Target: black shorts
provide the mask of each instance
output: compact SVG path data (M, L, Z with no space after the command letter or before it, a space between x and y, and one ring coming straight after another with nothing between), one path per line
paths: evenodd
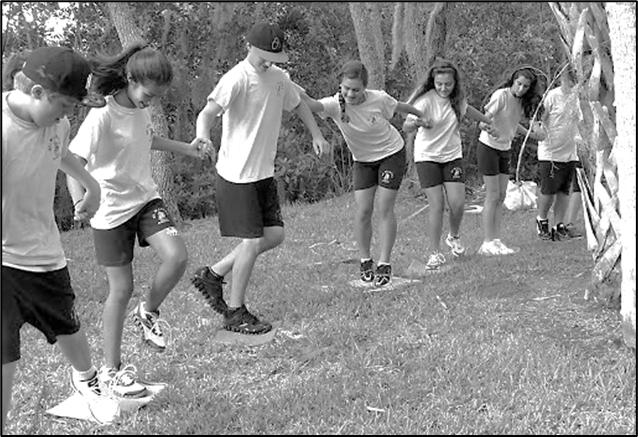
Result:
M441 185L445 182L450 182L465 183L462 158L459 158L449 162L441 163L429 161L416 162L416 168L422 190L423 189L429 188Z
M404 146L403 148L394 154L380 160L372 162L363 162L355 161L353 169L354 190L362 190L377 186L393 190L399 190L403 178L407 167L406 154L406 150Z
M128 265L132 262L134 255L134 245L136 236L141 247L149 246L147 238L165 229L170 229L176 236L178 232L161 199L153 199L142 208L139 212L126 222L112 229L105 230L99 229L93 229L94 245L98 264L112 267Z
M55 344L59 335L71 335L77 333L80 328L80 322L74 307L75 296L71 284L69 272L67 267L51 272L33 272L2 266L1 282L2 286L2 365L20 360L21 354L20 329L24 323L28 323L43 333L48 343Z
M573 162L538 161L538 164L540 180L541 195L554 195L560 192L569 195L575 173Z
M485 176L493 176L501 174L509 174L509 166L511 155L511 149L506 151L498 150L486 145L479 141L477 148L477 155L478 169L481 174Z
M255 182L240 184L230 182L217 175L216 193L217 197L219 227L221 235L225 237L254 238L261 238L264 234L264 227L284 227L276 182L273 177Z

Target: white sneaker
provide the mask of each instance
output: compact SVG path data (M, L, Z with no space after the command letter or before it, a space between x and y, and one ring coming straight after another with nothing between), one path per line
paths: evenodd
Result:
M105 395L101 389L98 377L98 372L91 378L87 380L80 380L76 372L72 371L71 378L71 384L74 390L82 396L85 400L92 417L98 422L102 424L107 424L111 422L120 415L120 411L119 404L113 399Z
M135 380L136 376L136 368L132 365L128 365L121 369L102 367L99 372L100 387L106 394L117 397L126 398L139 398L148 396L151 394L147 388Z
M426 269L431 271L438 270L439 270L442 265L446 262L445 257L440 253L432 253L430 256L426 265Z
M502 255L500 248L496 245L494 241L491 241L487 242L483 242L483 243L480 247L477 252L477 254L487 256L491 256Z
M454 257L459 257L465 255L465 247L461 243L460 237L456 236L456 237L449 234L448 235L445 240L446 244L451 248L451 251Z
M520 247L508 247L502 243L500 239L496 239L492 241L499 249L503 255L507 255L516 253L520 252Z
M144 310L144 302L140 302L131 313L134 320L143 330L143 336L145 343L158 352L162 352L165 350L167 343L167 338L169 335L170 325L165 321L159 317L159 311L155 312L148 312Z

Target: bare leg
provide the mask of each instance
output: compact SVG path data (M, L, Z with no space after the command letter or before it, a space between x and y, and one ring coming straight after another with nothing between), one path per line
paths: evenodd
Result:
M180 236L176 235L172 236L165 230L153 235L147 239L150 245L156 252L161 261L161 264L152 280L151 287L145 302L145 311L157 311L162 303L170 292L180 280L185 272L188 259L187 250L184 242Z
M425 191L429 204L428 221L428 234L430 241L431 248L433 253L440 253L440 241L442 232L444 209L444 202L443 185L437 185L437 186L426 188Z
M379 192L378 213L379 211L380 246L381 250L379 260L380 263L390 263L392 250L396 240L397 230L397 221L395 211L395 206L398 190L393 190L380 187Z
M355 235L361 259L371 258L372 223L371 222L374 205L374 200L377 186L362 190L355 190L355 196L356 209L355 218Z
M133 291L133 279L132 264L115 267L106 267L106 271L109 283L109 294L104 305L103 316L103 326L105 363L108 368L116 368L120 366L121 362L121 347L124 323L126 316L127 307Z

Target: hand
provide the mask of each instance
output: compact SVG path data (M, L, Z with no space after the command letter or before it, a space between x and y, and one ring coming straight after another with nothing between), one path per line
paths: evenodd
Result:
M546 139L547 135L547 134L543 126L540 122L534 122L531 126L530 133L530 137L531 137L536 140L540 141L544 141Z
M431 129L433 126L433 121L429 118L422 117L415 120L415 125L418 127L422 127L426 129Z
M99 208L100 204L100 191L94 191L88 190L82 199L76 202L74 209L74 220L78 221L82 221L89 220L93 217Z
M216 157L216 151L211 140L204 138L197 137L191 144L195 143L197 152L196 156L202 159L206 159L213 163Z
M479 127L480 129L485 131L491 136L495 138L499 138L500 134L498 130L494 125L490 123L490 124L483 122L479 122Z
M329 155L332 153L332 146L322 135L313 138L313 148L317 156Z

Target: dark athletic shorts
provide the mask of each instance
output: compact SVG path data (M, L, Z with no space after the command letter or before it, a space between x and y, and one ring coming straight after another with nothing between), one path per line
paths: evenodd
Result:
M77 333L80 328L80 322L74 307L75 296L71 284L69 272L67 267L52 272L33 272L2 266L1 282L2 286L2 365L20 360L21 354L20 328L26 323L30 324L44 334L49 344L55 344L59 335L71 335Z
M462 159L460 158L449 162L441 163L429 161L416 162L416 168L422 190L423 189L429 188L441 185L445 182L452 182L465 183Z
M560 192L569 195L575 173L573 162L538 161L539 170L541 194L546 195L554 195Z
M493 176L501 174L509 174L509 165L511 154L511 149L506 151L498 150L486 145L479 141L477 148L477 155L478 169L481 174L487 176Z
M177 236L178 232L161 199L157 198L150 201L134 216L126 222L112 229L105 230L99 229L93 229L94 243L98 264L112 267L128 265L132 262L134 255L134 245L136 236L141 247L149 246L147 238L165 229L170 229Z
M393 190L399 190L403 178L407 167L405 146L399 151L381 160L372 162L361 162L355 161L353 169L354 190L362 190L377 186Z
M264 227L284 227L276 182L273 177L254 182L241 184L229 182L218 175L216 187L219 226L221 235L225 237L254 238L261 238L264 234Z

